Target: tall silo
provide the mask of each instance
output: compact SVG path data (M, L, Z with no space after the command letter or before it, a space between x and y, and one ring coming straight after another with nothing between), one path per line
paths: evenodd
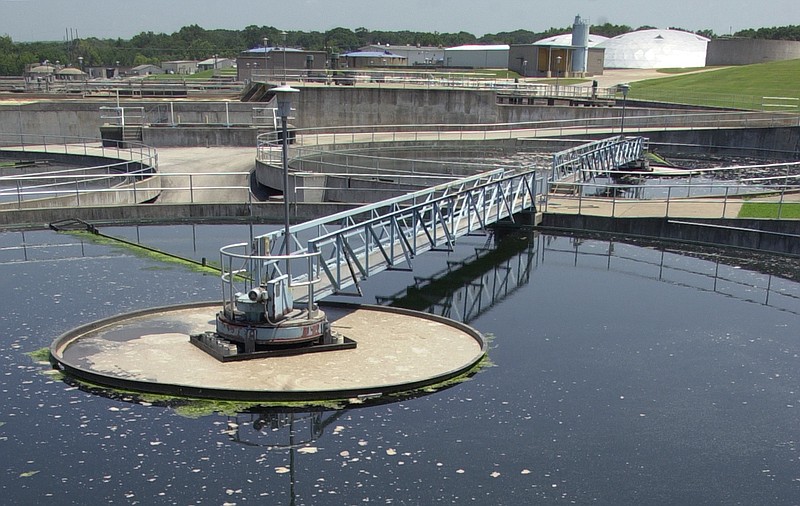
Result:
M573 51L572 70L575 75L584 76L587 70L590 25L589 20L581 18L579 14L575 19L573 26L572 39L572 46L576 46Z

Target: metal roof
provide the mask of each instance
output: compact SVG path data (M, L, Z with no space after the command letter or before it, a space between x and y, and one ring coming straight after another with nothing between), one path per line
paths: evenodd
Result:
M304 50L300 49L292 48L270 47L257 47L243 51L243 53L256 54L260 54L272 52L276 51L283 52L292 53L292 52L296 53L305 52Z
M399 55L386 51L353 51L355 52L346 53L342 56L356 58L362 57L367 58L394 58L407 59L407 57Z
M572 46L572 33L566 33L545 38L533 43L539 45L570 46ZM609 39L608 38L600 35L589 34L589 42L588 47L593 47Z
M445 48L445 51L455 50L466 51L508 51L511 46L503 44L501 45L465 45L447 48Z

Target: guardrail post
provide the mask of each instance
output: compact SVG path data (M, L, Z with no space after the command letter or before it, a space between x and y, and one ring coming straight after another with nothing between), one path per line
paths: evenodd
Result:
M189 181L190 199L190 203L194 203L193 192L193 175L191 174L189 174Z
M79 182L76 178L75 182L76 202L76 206L79 207L80 207L79 187Z
M728 200L729 190L729 186L725 186L725 194L723 202L723 206L722 217L724 219L726 215L726 212Z
M669 210L671 194L671 190L672 186L668 186L668 193L666 201L666 209L665 214L666 214L665 218L669 218Z
M612 213L611 217L613 218L615 217L616 197L616 186L612 186Z
M20 182L18 179L16 182L17 189L17 193L18 209L21 209L22 196Z

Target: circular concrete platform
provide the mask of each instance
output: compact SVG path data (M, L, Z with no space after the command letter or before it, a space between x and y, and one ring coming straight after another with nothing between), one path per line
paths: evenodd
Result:
M153 309L121 315L89 324L65 333L51 345L51 361L70 375L103 386L136 391L191 397L260 401L298 401L344 399L408 392L445 381L467 372L482 359L486 351L486 343L482 336L469 326L430 314L380 306L323 303L319 306L327 313L333 329L358 343L356 349L320 352L286 357L274 357L223 363L190 344L189 335L213 329L215 317L221 306L218 301Z

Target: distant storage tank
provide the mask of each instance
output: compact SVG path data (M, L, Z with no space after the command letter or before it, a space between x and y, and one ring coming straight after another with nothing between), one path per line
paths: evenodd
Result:
M577 75L585 75L587 68L589 41L590 24L588 20L581 18L578 14L575 18L573 26L572 39L572 46L576 47L573 53L572 72Z

